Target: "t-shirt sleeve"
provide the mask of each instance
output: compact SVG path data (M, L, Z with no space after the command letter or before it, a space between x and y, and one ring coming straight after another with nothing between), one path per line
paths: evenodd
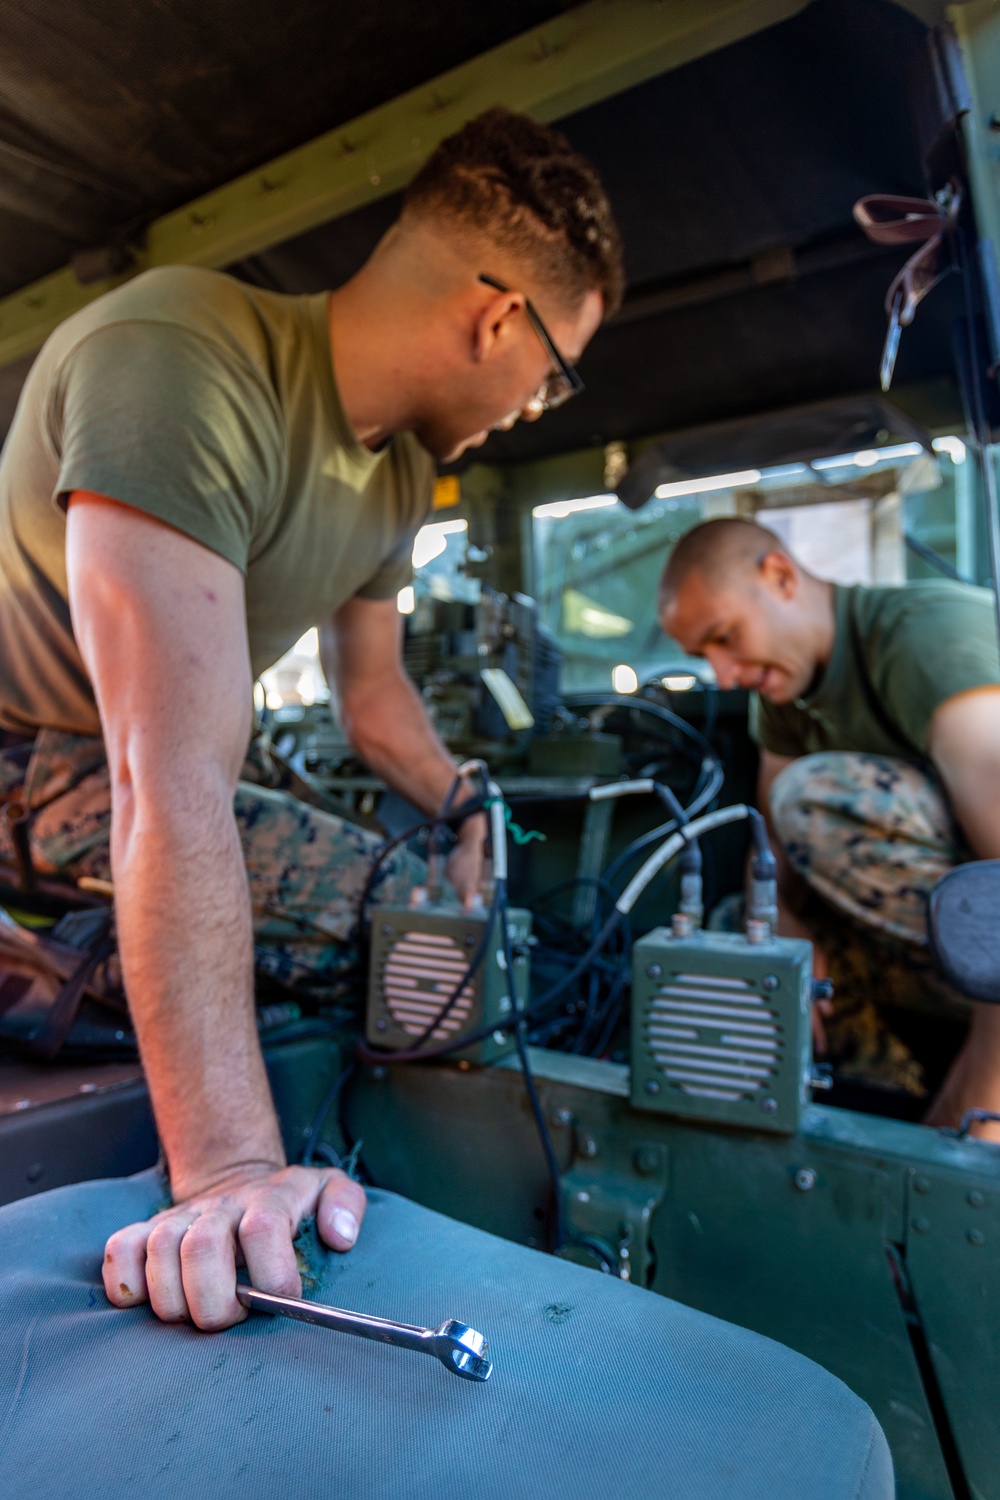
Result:
M137 320L108 325L89 335L69 353L53 386L49 420L60 463L55 499L64 506L70 492L81 489L108 496L172 525L245 571L253 538L281 486L283 448L277 415L256 375L208 339L174 324Z
M793 706L773 704L761 698L757 693L752 693L749 706L749 730L751 737L761 749L785 757L797 757L805 753L805 744L801 728L801 721L805 716Z
M395 546L374 575L356 591L356 597L374 600L394 598L413 578L412 550L417 528L414 528Z
M875 654L873 680L888 713L906 737L924 754L928 753L930 726L936 709L947 700L966 691L1000 684L1000 657L991 599L986 592L957 585L943 588L934 598L925 598L907 606L879 640Z

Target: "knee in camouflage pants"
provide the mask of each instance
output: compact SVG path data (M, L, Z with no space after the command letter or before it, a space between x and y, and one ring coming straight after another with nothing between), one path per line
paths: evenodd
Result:
M772 821L793 869L829 904L866 925L911 944L927 945L926 904L931 888L948 870L970 856L939 784L933 774L897 759L856 753L830 752L798 758L775 778L770 793Z
M287 985L320 989L348 969L357 957L357 924L359 899L381 841L378 836L283 793L242 781L237 786L234 809L247 870L252 905L257 969ZM110 778L102 740L44 729L32 745L0 753L0 798L16 792L32 813L31 851L40 869L71 876L111 880L110 841L111 813ZM378 901L403 901L423 873L423 864L403 849L386 860L375 891ZM11 863L14 854L6 826L0 826L0 860Z
M927 1073L903 1038L913 1030L906 1017L924 1013L951 1027L942 1036L945 1049L954 1044L969 1015L969 1002L938 974L927 943L926 904L930 889L948 870L970 856L934 774L902 761L881 756L830 752L799 758L776 777L771 789L772 821L791 864L811 891L801 915L825 953L834 987L834 1012L825 1021L828 1053L842 1076L926 1097Z

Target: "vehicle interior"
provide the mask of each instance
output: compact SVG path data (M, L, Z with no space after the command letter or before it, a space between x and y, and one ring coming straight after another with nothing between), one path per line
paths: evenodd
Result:
M258 1026L291 1160L346 1162L365 1184L774 1338L823 1365L869 1403L888 1438L902 1500L999 1496L1000 1157L994 1144L920 1123L965 1034L965 1012L936 1003L945 974L968 996L1000 1000L1000 962L967 963L995 932L993 885L941 894L926 985L895 973L858 935L830 939L835 1008L823 1056L812 1049L810 956L752 945L743 895L748 863L763 858L746 690L719 688L708 666L661 632L656 582L674 543L702 519L756 517L819 576L848 585L944 578L992 586L999 558L994 457L1000 282L983 246L1000 230L997 136L1000 19L989 0L593 1L581 7L538 0L407 13L377 0L348 17L316 3L92 8L46 2L4 11L0 96L0 439L37 349L63 316L153 264L207 265L271 290L298 295L336 287L359 267L398 212L402 188L431 147L477 111L499 101L556 124L601 173L624 237L628 291L581 359L582 395L442 470L399 605L406 666L455 759L483 762L496 885L477 914L462 913L442 883L438 828L382 784L349 748L310 633L256 684L255 776L428 857L428 886L405 908L362 902L355 970L332 988L259 979ZM128 1015L87 994L97 942L107 938L110 891L0 870L0 1204L96 1177L123 1178L156 1163L156 1134ZM748 1076L745 1055L674 1085L655 1023L665 969L695 997L726 1004L735 984L780 1040ZM853 209L869 195L902 195L952 213L937 272L887 365L887 294L915 246L870 239ZM412 998L428 943L446 946L453 988Z

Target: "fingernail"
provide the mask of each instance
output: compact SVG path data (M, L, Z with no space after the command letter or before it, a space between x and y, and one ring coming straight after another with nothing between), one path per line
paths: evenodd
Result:
M343 1208L338 1208L333 1212L332 1227L338 1236L352 1245L357 1239L359 1227L356 1217L349 1211Z

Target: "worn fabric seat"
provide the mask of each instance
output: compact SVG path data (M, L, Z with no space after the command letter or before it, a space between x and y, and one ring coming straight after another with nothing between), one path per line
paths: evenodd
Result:
M494 1238L387 1193L373 1192L361 1243L348 1257L308 1247L309 1297L423 1326L457 1317L488 1335L495 1370L488 1385L465 1382L424 1356L261 1315L221 1335L159 1324L145 1307L122 1312L107 1306L98 1277L103 1243L110 1231L161 1206L164 1183L154 1171L133 1178L78 1184L0 1209L0 1472L14 1492L41 1500L209 1500L312 1500L468 1496L481 1500L634 1500L636 1494L680 1500L889 1500L894 1490L886 1439L868 1408L831 1374L776 1343L610 1278Z

